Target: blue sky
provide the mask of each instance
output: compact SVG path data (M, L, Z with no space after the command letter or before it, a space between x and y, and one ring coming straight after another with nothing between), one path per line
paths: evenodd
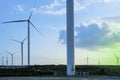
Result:
M101 60L101 64L115 65L116 64L116 60L114 56L111 54L113 53L118 56L120 56L119 50L120 42L119 33L120 35L120 9L119 11L120 5L120 0L74 0L74 6L75 30L75 64L87 64L84 60L88 55L90 59L89 64L97 64L97 60L99 59ZM42 37L31 25L31 64L66 64L66 42L65 44L66 34L66 0L36 0L36 4L35 8L32 8L34 1L35 0L9 0L11 1L5 0L1 0L0 5L0 21L1 23L6 21L23 19L27 19L30 14L31 10L34 9L34 12L32 16L31 20L33 23L38 29L40 31L46 36ZM20 53L20 44L19 44L15 42L11 41L11 39L19 40L20 41L24 39L27 35L27 24L25 23L15 23L11 24L0 24L0 34L1 38L0 43L0 65L1 63L1 57L4 56L8 56L10 65L11 57L6 52L5 54L5 50L6 50L17 53L14 55L14 64L16 65L20 65L21 60ZM24 46L24 64L27 64L27 41L26 39Z

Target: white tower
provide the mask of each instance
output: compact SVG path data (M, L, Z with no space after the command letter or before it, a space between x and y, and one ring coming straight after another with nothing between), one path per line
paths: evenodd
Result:
M67 5L66 3L67 7L67 75L70 76L74 76L75 74L75 70L74 57L74 0L67 0Z
M2 65L4 65L4 57L2 55Z

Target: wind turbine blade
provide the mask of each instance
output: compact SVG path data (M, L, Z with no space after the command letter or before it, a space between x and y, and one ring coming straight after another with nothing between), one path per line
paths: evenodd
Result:
M33 8L31 12L28 20L30 20L33 12Z
M15 21L10 21L4 22L1 24L9 23L20 22L25 22L29 20L17 20Z
M87 59L86 57L82 62L86 61Z
M34 28L36 31L40 33L40 36L41 34L44 38L44 35L33 25L30 21L30 23Z
M34 2L32 10L28 19L29 20L30 20L33 13L35 7L36 1L36 0L35 1L35 2Z
M28 37L25 37L22 42L24 42L27 38Z
M13 54L8 51L4 51L7 53L11 55Z
M117 59L117 57L114 53L113 56L115 56Z
M15 54L14 52L13 55Z
M87 59L86 57L85 59L80 62L80 63L84 63Z
M11 40L16 42L21 43L21 42L17 40L11 39Z

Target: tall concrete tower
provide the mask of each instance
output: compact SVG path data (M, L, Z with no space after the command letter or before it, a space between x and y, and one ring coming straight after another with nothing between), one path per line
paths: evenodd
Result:
M67 6L67 75L70 76L74 76L75 74L75 70L74 57L74 0L67 0L66 4Z

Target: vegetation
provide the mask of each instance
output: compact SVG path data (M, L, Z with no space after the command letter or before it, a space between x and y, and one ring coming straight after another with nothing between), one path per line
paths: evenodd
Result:
M1 66L0 69L0 76L55 76L57 73L57 76L65 76L66 72L66 65L31 65L33 66L28 66L24 67L20 66L22 67L14 67L16 66L12 67L6 66L7 67L3 66L5 67ZM110 65L76 65L76 72L89 72L91 76L92 75L100 75L115 76L120 76L120 66Z

